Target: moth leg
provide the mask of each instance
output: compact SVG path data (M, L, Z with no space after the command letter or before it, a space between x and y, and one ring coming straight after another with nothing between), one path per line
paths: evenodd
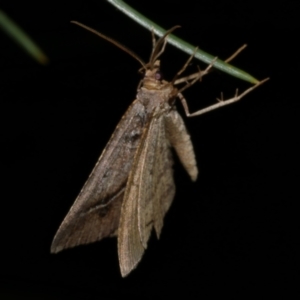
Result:
M177 79L177 77L176 75L175 78L176 80L173 79L173 84L175 85L192 80L198 77L199 72L187 76L179 79ZM225 60L226 63L228 63L234 59L240 52L244 50L244 49L248 46L245 44L242 46L233 53L230 57ZM199 79L201 82L202 77L208 74L211 69L211 68L216 60L216 57L212 62L204 71L200 71L201 73L201 75Z
M222 96L220 100L217 97L218 103L214 104L203 109L197 111L193 113L190 113L188 107L187 103L185 99L181 93L177 94L182 104L185 111L185 113L187 117L191 117L198 116L213 110L230 104L238 101L246 95L268 80L270 79L268 78L265 79L252 86L239 95L237 90L236 93L234 97L226 100L221 99L223 98Z
M243 45L234 52L230 57L225 60L226 63L228 63L234 59L237 55L247 47L247 44L245 44Z
M174 77L172 81L171 81L173 85L175 83L177 78L185 71L188 66L190 62L194 57L196 52L198 49L198 47L196 47L193 52L192 55L191 55L183 66L177 73Z
M190 81L186 81L186 85L184 86L180 89L179 88L178 94L182 93L185 90L194 84L200 79L201 81L202 76L206 74L207 74L207 73L213 65L217 58L216 57L213 61L203 72L199 69L199 72L195 74L197 75L199 75L194 78L194 79Z
M152 53L153 53L155 48L156 42L156 40L153 27L152 27L151 31L152 41L152 45L153 49L152 47Z
M185 86L179 91L181 92L195 83L199 80L205 75L208 74L209 70L213 67L214 64L217 59L217 57L216 56L213 60L207 67L204 71L200 70L196 73L189 75L185 77L180 78L176 80L175 79L174 85L176 85L184 82L187 83L187 86Z
M155 44L149 60L150 66L153 66L154 63L163 52L164 52L167 41L167 38L169 34L175 30L175 29L181 27L179 26L178 25L173 27L164 33L164 35L158 39L158 40Z
M158 54L154 57L153 62L155 62L158 58L165 50L165 49L167 42L167 38L165 38L163 42L162 48L161 49Z

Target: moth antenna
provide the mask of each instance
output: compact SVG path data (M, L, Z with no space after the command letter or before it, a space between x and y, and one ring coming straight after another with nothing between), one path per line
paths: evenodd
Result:
M75 24L91 32L108 41L125 52L127 53L134 58L141 64L144 69L146 69L146 65L144 61L136 54L132 51L123 45L111 38L81 23L76 21L71 21L71 23Z
M171 33L176 29L182 27L178 25L173 27L167 31L165 33L154 45L153 43L153 51L152 51L149 63L151 68L152 69L155 62L158 58L164 51L166 44L167 41L166 40L167 36Z

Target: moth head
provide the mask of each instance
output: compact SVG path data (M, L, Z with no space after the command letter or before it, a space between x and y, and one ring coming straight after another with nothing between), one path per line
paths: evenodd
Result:
M160 69L160 60L156 60L153 65L152 68L148 65L144 74L143 85L145 87L149 89L160 89L162 85L163 81L163 77L161 72Z

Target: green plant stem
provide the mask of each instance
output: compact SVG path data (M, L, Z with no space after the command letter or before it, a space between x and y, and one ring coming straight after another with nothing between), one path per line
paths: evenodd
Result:
M167 31L156 24L135 10L127 4L120 0L106 0L141 25L150 30L154 30L152 31L159 36L161 36ZM249 74L219 59L214 62L214 67L220 70L238 78L249 82L256 85L259 81L255 78ZM195 51L195 47L172 34L168 36L168 43L169 43L177 47L181 50L191 55ZM202 50L198 49L195 54L195 58L196 58L208 64L210 64L214 60L214 56L209 54Z
M21 46L29 54L40 63L43 64L47 64L48 60L47 56L44 53L21 28L10 19L4 12L0 10L0 28L5 32Z

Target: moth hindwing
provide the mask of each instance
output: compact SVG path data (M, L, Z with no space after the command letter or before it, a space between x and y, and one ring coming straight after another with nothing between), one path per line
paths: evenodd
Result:
M159 57L164 50L168 36L177 26L172 28L156 41L153 35L153 48L149 63L146 64L132 52L111 39L77 22L73 22L101 36L126 51L140 62L145 73L138 90L136 99L130 106L120 121L86 182L70 210L60 226L52 242L51 252L55 253L67 248L94 242L110 236L117 236L119 261L122 277L128 275L137 265L141 259L153 228L159 238L163 224L163 219L173 200L175 193L175 187L173 176L171 147L174 148L181 162L193 181L197 179L198 172L193 147L188 133L181 117L176 110L175 103L176 97L181 100L187 116L195 116L239 100L243 96L262 82L229 100L223 101L197 112L190 114L185 100L181 93L185 89L196 82L210 70L212 64L206 69L184 79L177 79L178 75L184 71L193 56L189 58L187 62L170 83L161 78ZM185 84L181 89L177 89L176 85L185 81Z

